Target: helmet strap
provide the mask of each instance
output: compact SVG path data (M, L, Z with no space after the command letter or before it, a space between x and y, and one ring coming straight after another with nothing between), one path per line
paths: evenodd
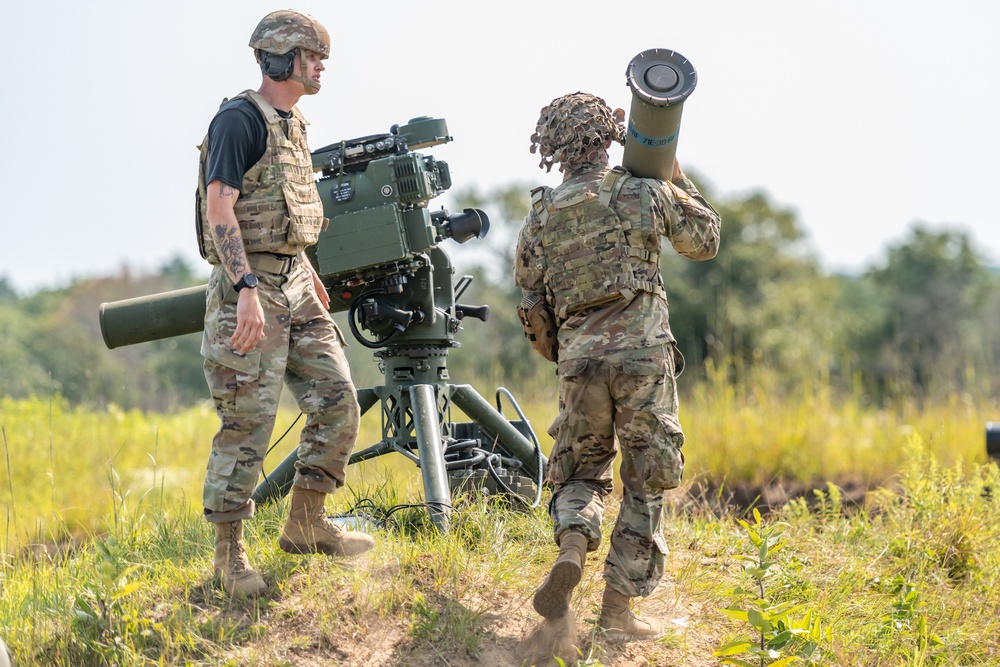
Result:
M313 95L319 92L321 85L317 82L308 77L308 67L304 49L297 49L299 54L301 75L291 75L289 79L302 83L305 89L305 94L309 95Z

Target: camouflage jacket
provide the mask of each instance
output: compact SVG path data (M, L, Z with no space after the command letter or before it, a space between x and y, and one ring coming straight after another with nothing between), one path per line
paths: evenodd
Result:
M692 260L707 260L717 255L720 238L720 217L712 206L700 195L692 182L686 179L677 183L630 177L624 181L618 194L610 203L620 220L649 248L659 248L661 238L666 237L676 252ZM674 341L669 325L667 300L653 292L643 291L631 300L622 299L600 308L586 309L561 320L558 335L560 361L656 347ZM546 292L546 274L545 249L542 243L542 223L536 211L531 210L520 231L515 258L514 281L527 293L532 292L551 298ZM562 184L553 189L553 197L558 197L560 189L579 189L583 181L593 181L595 192L611 167L605 164L590 164L568 175ZM670 289L668 278L665 286L668 294Z

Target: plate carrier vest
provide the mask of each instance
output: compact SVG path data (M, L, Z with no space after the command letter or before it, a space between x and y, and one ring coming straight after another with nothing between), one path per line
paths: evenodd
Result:
M305 127L307 123L294 106L291 118L285 119L255 91L247 90L232 99L223 101L220 112L241 99L248 99L259 109L267 127L267 144L263 157L244 174L238 200L234 207L246 252L289 252L288 246L307 246L316 243L328 224L313 175L311 154L307 145ZM209 147L207 134L200 147L199 174L196 208L197 236L201 255L214 265L219 262L212 233L207 224L206 184L205 179Z
M622 299L630 301L641 291L653 293L667 300L659 269L659 249L651 250L645 247L642 238L637 238L629 222L621 219L611 206L630 174L622 167L613 167L603 178L597 194L587 191L588 182L559 191L553 200L553 188L541 187L532 190L532 207L541 224L541 245L536 248L537 258L543 266L547 299L560 323L576 312L597 306L603 306ZM649 205L643 196L642 215L648 217Z

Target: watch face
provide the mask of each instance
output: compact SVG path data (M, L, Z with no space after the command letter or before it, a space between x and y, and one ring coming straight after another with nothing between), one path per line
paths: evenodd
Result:
M251 273L246 273L234 286L235 291L238 292L245 288L256 288L259 282L257 277Z

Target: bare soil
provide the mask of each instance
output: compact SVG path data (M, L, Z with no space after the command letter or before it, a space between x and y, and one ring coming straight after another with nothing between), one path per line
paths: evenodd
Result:
M583 583L578 588L569 622L562 626L546 626L531 607L530 598L512 599L508 591L480 591L460 604L481 611L482 629L474 652L463 646L443 646L412 638L405 619L389 616L366 622L361 629L353 619L342 619L336 630L318 635L316 617L310 612L303 613L301 601L294 595L281 599L269 614L267 634L227 657L242 665L240 654L265 659L261 664L303 667L355 666L377 667L526 667L530 665L554 667L558 664L545 649L555 647L566 665L587 664L589 658L609 667L643 667L681 665L698 667L718 664L711 656L721 640L708 629L698 627L696 620L712 615L695 604L677 596L668 573L660 587L636 608L640 613L665 619L668 629L666 637L653 641L623 643L603 640L596 628L596 612L603 587L599 557L591 555Z
M478 615L480 629L472 647L414 639L410 620L396 615L353 618L347 610L355 608L353 601L337 606L342 617L320 621L318 616L330 611L309 607L293 592L274 601L274 607L267 612L267 633L230 656L234 664L275 665L294 667L364 666L369 667L556 667L553 652L568 665L603 665L607 667L701 667L719 664L713 653L724 640L718 621L718 611L686 597L674 583L682 566L694 560L707 570L728 568L730 563L705 558L702 554L672 543L664 580L650 597L636 601L636 612L664 620L668 632L659 640L624 643L604 639L595 625L603 584L601 569L604 553L590 554L583 580L576 590L571 614L563 625L547 626L530 605L531 584L525 585L523 598L507 590L475 590L460 600L426 600L429 605L445 611L449 605L460 605L471 615ZM764 512L798 496L815 502L815 489L826 491L826 486L784 482L765 485L733 485L722 487L694 484L671 498L677 509L696 511L713 510L728 516L743 516L755 507ZM858 480L842 480L836 484L841 489L845 512L862 505L868 487Z

